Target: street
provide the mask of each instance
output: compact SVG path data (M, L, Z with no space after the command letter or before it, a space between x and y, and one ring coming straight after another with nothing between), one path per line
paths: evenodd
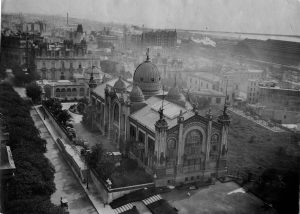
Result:
M79 214L83 213L92 214L97 213L89 199L71 170L63 158L58 149L52 138L41 119L36 111L33 108L31 111L31 115L37 128L40 131L41 137L47 141L47 151L45 155L50 161L53 165L55 169L55 179L54 179L56 190L53 195L52 193L51 199L52 203L59 205L60 203L60 197L66 198L68 200L69 208L70 213Z

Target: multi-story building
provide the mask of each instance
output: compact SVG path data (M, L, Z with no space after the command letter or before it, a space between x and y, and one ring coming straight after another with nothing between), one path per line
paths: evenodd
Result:
M222 76L222 80L220 86L220 91L224 93L227 91L227 100L231 103L232 103L238 98L243 97L243 99L248 100L248 95L250 95L251 89L251 84L250 87L250 93L248 87L249 80L256 80L260 82L264 79L265 71L261 70L248 69L244 67L240 68L242 69L232 69L223 73ZM253 96L256 100L257 99L257 95Z
M36 34L20 33L15 33L17 34L4 35L4 33L1 37L1 65L7 68L13 68L16 66L24 66L33 70L35 69L34 63L35 57L35 49L36 43L40 43L43 39L42 37Z
M88 84L90 80L91 76L93 76L93 81L98 85L103 83L112 78L111 76L102 72L102 70L94 66L92 68L88 68L84 70L83 74L75 73L73 76L72 81L68 80L37 80L37 84L42 87L45 93L45 97L50 98L55 98L65 100L71 100L85 98L89 97L89 86Z
M251 104L254 104L258 102L259 96L259 90L260 92L259 87L260 87L259 85L260 81L255 79L250 79L248 80L247 97L247 102Z
M300 90L288 89L284 89L277 87L259 87L260 92L259 101L260 106L262 106L258 113L262 116L266 118L271 119L283 124L297 124L297 119L296 115L300 114Z
M229 118L224 107L224 113L215 120L211 114L204 115L200 115L197 109L193 109L191 103L187 101L176 85L171 88L165 96L161 86L161 76L156 65L150 61L149 55L146 60L138 66L135 71L132 84L120 78L109 81L105 84L100 85L91 92L91 100L92 106L86 115L87 121L90 121L92 127L99 129L109 137L111 143L115 145L123 153L127 152L132 157L138 160L139 164L147 170L155 179L155 186L164 186L170 184L188 183L197 181L202 182L224 175L226 171L226 157L228 149L227 136L228 134Z
M173 30L157 30L155 31L151 30L153 31L148 31L136 34L130 35L131 41L132 43L142 47L147 46L152 46L171 47L176 47L177 43L177 34L176 30L172 31Z
M62 43L56 43L52 44L46 43L40 44L35 61L37 72L41 77L42 79L53 80L72 80L75 73L83 74L84 70L93 66L100 68L100 59L94 57L87 54L87 45L84 39L79 43L74 43L70 41L65 41Z
M29 22L23 23L21 24L21 28L23 32L38 33L42 34L42 33L47 31L47 27L46 23L45 23L41 21L37 21L33 22Z

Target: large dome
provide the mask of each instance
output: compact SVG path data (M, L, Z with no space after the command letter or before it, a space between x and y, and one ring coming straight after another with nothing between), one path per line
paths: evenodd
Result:
M142 91L145 96L150 96L155 95L159 93L161 88L161 77L159 72L155 64L152 63L147 56L147 60L140 64L136 69L134 74L133 79L134 84L138 85Z

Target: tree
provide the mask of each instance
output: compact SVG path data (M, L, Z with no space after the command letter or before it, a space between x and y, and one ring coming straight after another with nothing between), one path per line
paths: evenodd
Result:
M33 102L36 102L40 100L41 99L41 95L42 91L40 86L39 86L35 83L31 83L26 86L26 95L31 98Z
M69 110L61 110L59 114L58 112L57 119L61 124L66 125L67 122L72 118L68 111Z

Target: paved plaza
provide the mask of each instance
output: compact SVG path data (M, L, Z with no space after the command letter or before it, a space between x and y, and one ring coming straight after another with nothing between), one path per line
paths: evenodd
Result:
M233 182L229 182L225 183L216 182L216 184L206 187L201 188L197 190L173 190L168 193L162 194L163 198L167 200L173 207L177 208L180 214L197 214L220 213L224 214L226 213L230 214L234 213L239 214L255 214L259 213L266 214L277 213L271 209L267 209L263 208L264 203L258 198L251 194L245 192L240 186Z

